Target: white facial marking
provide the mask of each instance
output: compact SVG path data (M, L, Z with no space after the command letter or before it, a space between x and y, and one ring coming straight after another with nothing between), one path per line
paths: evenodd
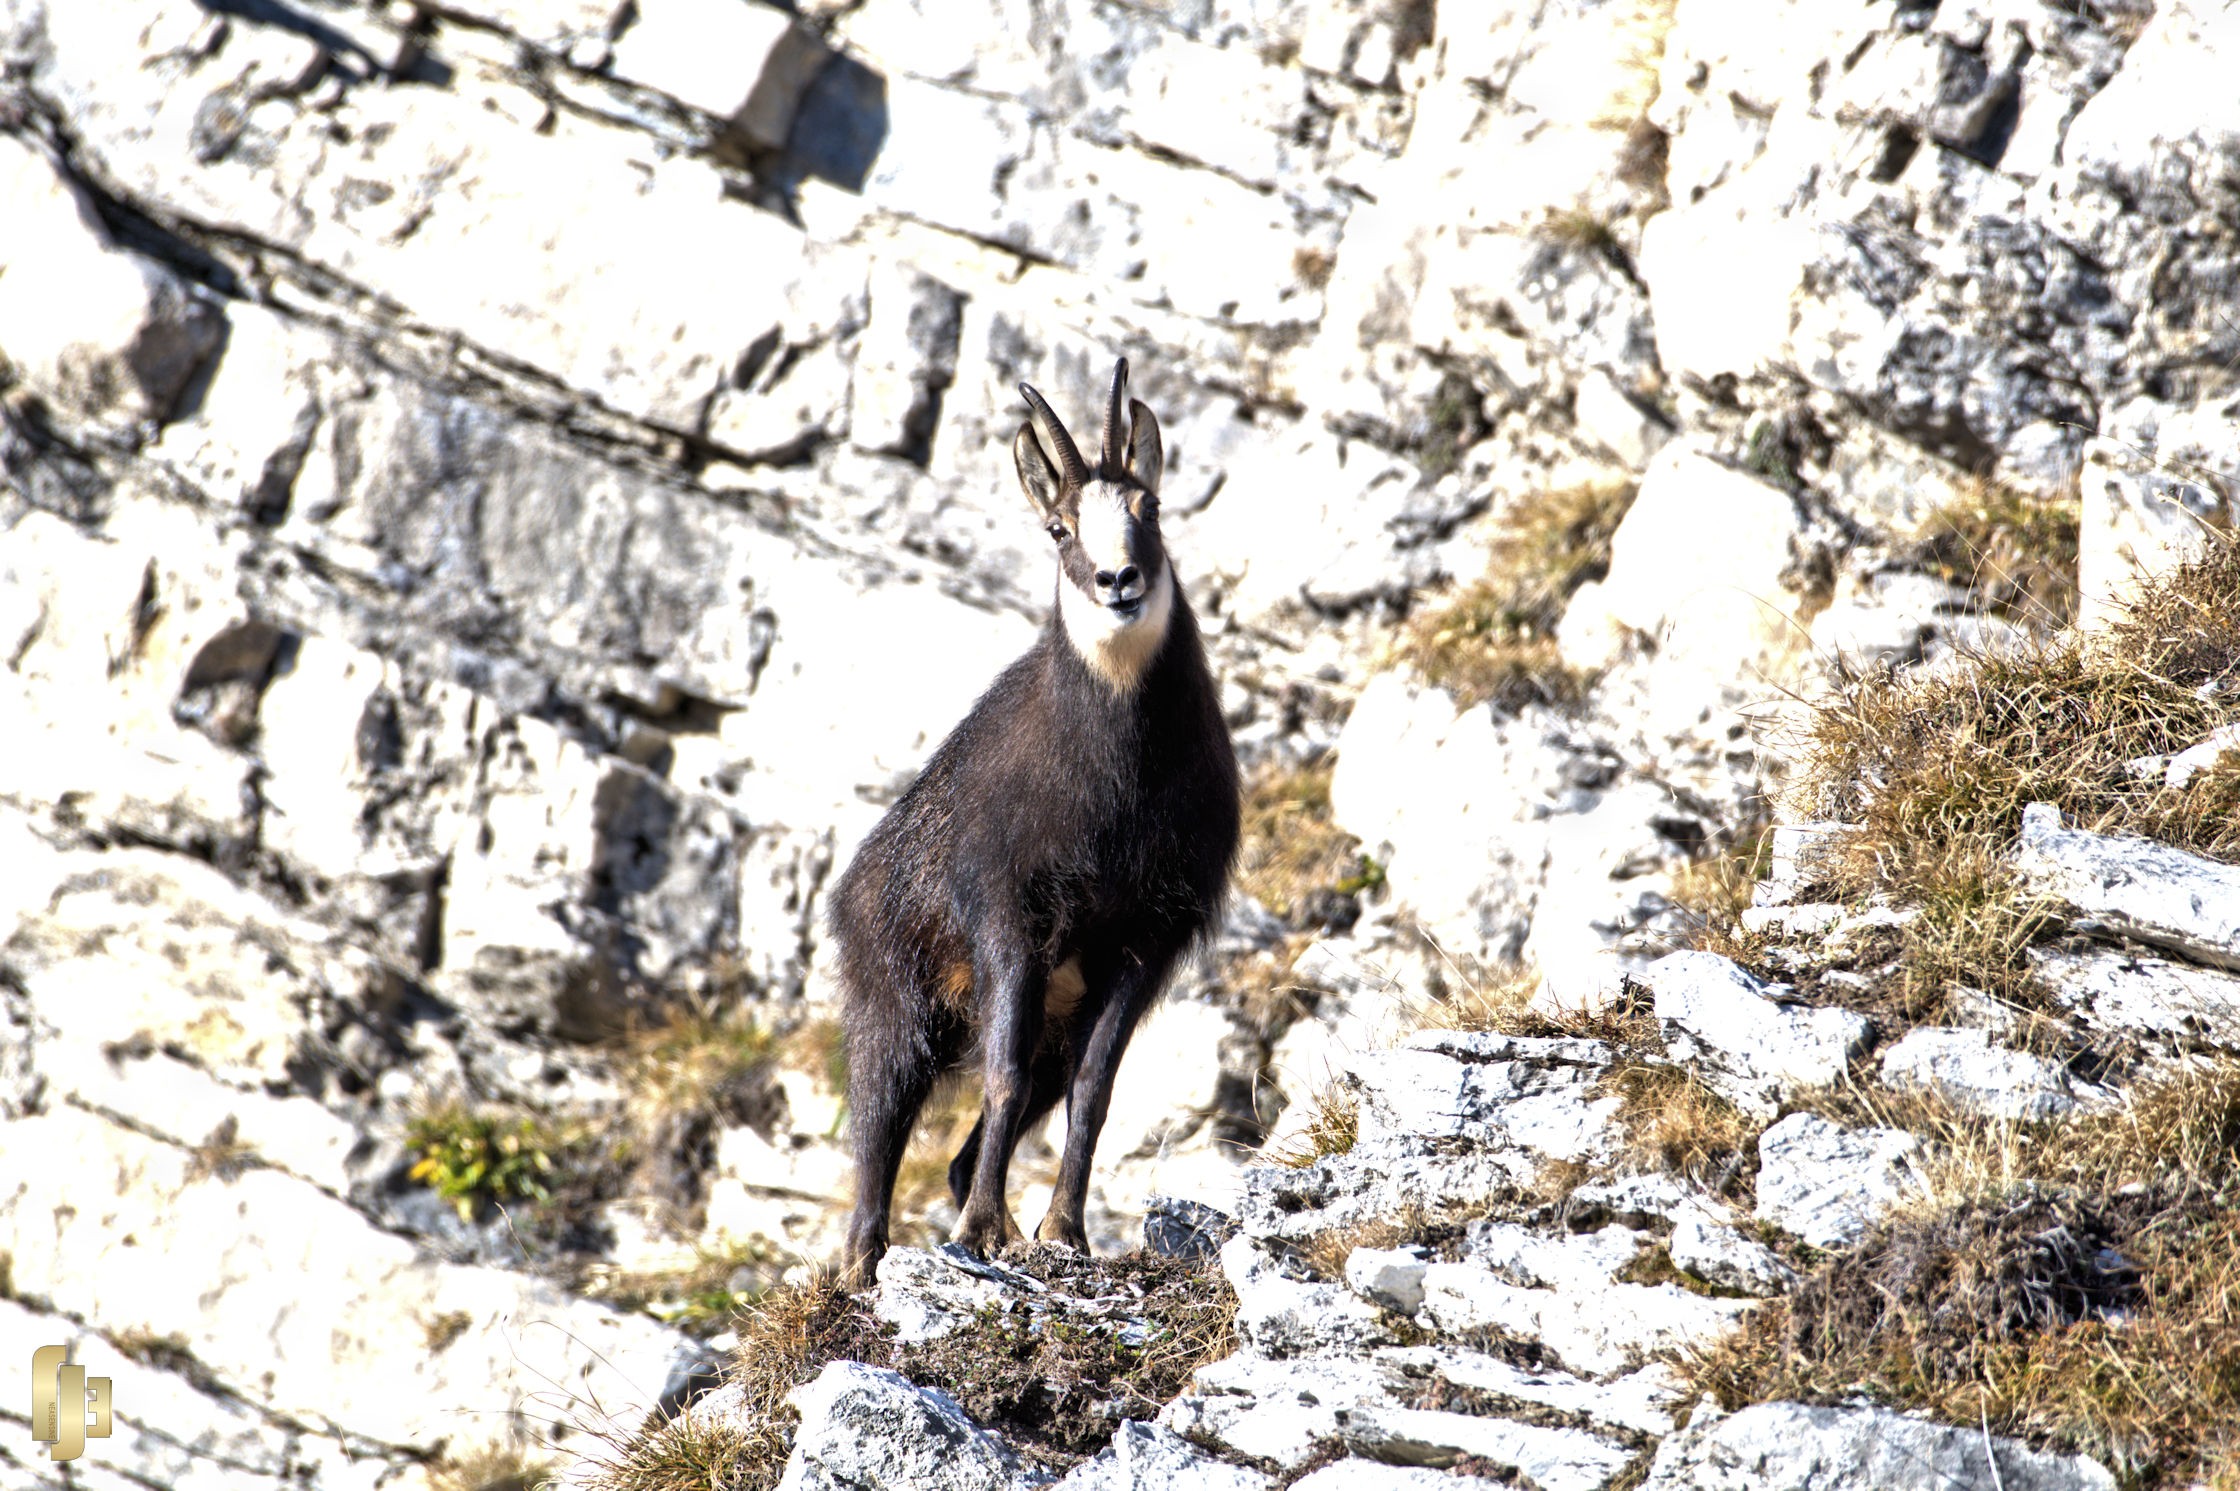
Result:
M1118 693L1132 689L1163 643L1172 611L1173 587L1171 567L1163 565L1150 584L1148 595L1130 619L1095 601L1061 575L1058 587L1061 619L1068 638L1085 663Z
M1173 601L1171 571L1162 563L1155 575L1135 577L1109 591L1099 586L1095 595L1086 594L1061 574L1059 588L1061 624L1084 662L1118 692L1133 688L1165 639ZM1137 563L1128 550L1128 535L1135 521L1129 509L1130 489L1115 483L1094 482L1083 491L1076 521L1076 539L1092 570L1118 575ZM1133 614L1125 615L1112 609L1111 602L1138 601Z
M1077 520L1077 538L1083 553L1095 571L1118 574L1133 562L1128 553L1128 533L1133 520L1129 511L1125 489L1106 483L1093 483L1083 493ZM1108 598L1126 599L1141 593L1141 583L1123 587Z

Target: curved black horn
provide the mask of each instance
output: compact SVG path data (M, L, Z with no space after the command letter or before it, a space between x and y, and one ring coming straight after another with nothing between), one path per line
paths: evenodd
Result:
M1125 426L1127 377L1128 369L1127 360L1123 357L1116 362L1103 428L1100 474L1109 479L1117 479L1123 475L1128 441Z
M1088 481L1091 475L1072 439L1046 401L1032 386L1022 383L1019 388L1030 409L1030 415L1037 431L1057 456L1061 474L1068 485L1078 489Z

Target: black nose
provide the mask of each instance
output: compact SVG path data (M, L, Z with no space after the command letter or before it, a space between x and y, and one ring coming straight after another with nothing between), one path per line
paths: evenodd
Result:
M1127 587L1140 579L1140 572L1135 565L1127 565L1116 575L1110 571L1099 570L1095 572L1095 581L1101 587L1110 589Z

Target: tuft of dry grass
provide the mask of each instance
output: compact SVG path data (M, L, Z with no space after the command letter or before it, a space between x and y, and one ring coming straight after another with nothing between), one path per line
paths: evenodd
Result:
M1303 1168L1326 1156L1350 1153L1358 1140L1358 1099L1343 1086L1334 1084L1319 1090L1310 1100L1315 1107L1306 1127L1288 1146L1269 1151L1263 1157L1274 1163L1293 1168Z
M743 1012L716 1013L690 1008L672 1008L658 1023L637 1028L626 1035L620 1060L640 1123L649 1127L673 1116L720 1112L736 1104L740 1087L758 1081L778 1047L775 1035Z
M1668 899L1692 921L1687 945L1724 954L1746 964L1753 961L1757 950L1754 939L1739 926L1740 913L1751 905L1755 885L1768 871L1772 836L1770 820L1753 821L1705 855L1681 865L1674 875Z
M688 1412L676 1418L651 1424L618 1443L593 1463L590 1491L702 1491L713 1486L735 1491L768 1491L777 1484L789 1453L797 1415L787 1399L794 1388L812 1379L830 1360L859 1359L884 1364L889 1350L877 1322L834 1276L822 1274L802 1284L771 1290L743 1315L727 1382L744 1393L739 1411L720 1418Z
M556 1467L550 1461L525 1455L518 1447L497 1443L458 1453L449 1451L429 1469L428 1483L432 1491L534 1491L554 1483Z
M1079 1310L1034 1316L1018 1306L983 1310L973 1325L938 1339L894 1349L894 1366L914 1381L951 1394L975 1421L1000 1431L1043 1469L1061 1473L1109 1442L1117 1420L1150 1418L1187 1387L1197 1367L1234 1352L1237 1298L1217 1266L1139 1253L1116 1259L1083 1258L1061 1249L1037 1247L1006 1261L1073 1301L1108 1302L1118 1308L1104 1319ZM1141 1332L1121 1329L1123 1319L1143 1323Z
M2060 1123L1985 1125L1921 1099L1874 1099L1877 1120L1898 1120L1931 1136L1930 1197L1898 1213L1854 1249L1822 1260L1788 1299L1755 1311L1741 1332L1690 1365L1696 1384L1728 1406L1783 1396L1830 1402L1859 1395L2102 1458L2131 1486L2184 1485L2240 1458L2240 1099L2240 1059L2198 1063L2141 1086L2127 1107Z
M1619 1115L1630 1157L1638 1167L1683 1175L1715 1194L1733 1196L1755 1170L1757 1138L1764 1125L1715 1093L1682 1066L1633 1062L1615 1069L1606 1081L1622 1100Z
M2180 751L2240 716L2240 543L2225 538L2202 559L2146 586L2128 617L2100 638L2065 635L2031 648L1974 657L1963 667L1859 679L1819 706L1804 767L1805 788L1826 813L1860 825L1841 847L1827 890L1854 901L1881 891L1924 912L1903 934L1903 1004L1917 1018L1934 1018L1953 982L1969 984L2015 1004L2034 1003L2024 950L2051 923L2050 910L2026 898L2005 866L2025 804L2046 800L2092 831L2148 835L2213 858L2240 859L2240 767L2207 772L2180 790L2128 769L2127 762Z
M1988 609L2049 633L2072 624L2077 615L2081 501L2073 494L2047 498L1984 479L1975 479L1925 518L1915 532L1910 558L1920 569L1977 594Z
M1583 486L1536 494L1511 506L1483 577L1453 594L1442 607L1412 619L1399 638L1395 655L1428 682L1447 689L1464 706L1490 702L1507 710L1533 703L1562 706L1578 703L1592 685L1591 677L1565 665L1553 639L1565 605L1578 587L1607 573L1611 538L1636 492L1629 484Z
M1321 900L1356 894L1380 881L1379 871L1359 853L1359 840L1336 826L1331 815L1332 762L1326 759L1306 767L1270 762L1251 773L1245 785L1236 884L1290 924L1302 926L1324 914Z

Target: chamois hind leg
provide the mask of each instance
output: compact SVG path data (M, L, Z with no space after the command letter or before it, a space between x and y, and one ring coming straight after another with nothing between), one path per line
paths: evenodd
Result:
M1108 993L1097 1002L1095 982L1090 985L1095 1018L1084 1037L1067 1096L1068 1119L1065 1146L1050 1206L1036 1233L1038 1239L1088 1253L1084 1219L1086 1191L1094 1149L1107 1115L1114 1077L1140 1018L1164 984L1175 955L1170 952L1139 961L1123 956L1109 970Z
M1066 1091L1069 1076L1063 1050L1046 1047L1036 1058L1030 1081L1031 1096L1013 1142L1014 1153L1018 1142L1046 1117ZM948 1182L953 1202L961 1210L968 1196L986 1124L986 1109L982 1113L949 1167Z
M888 1246L892 1195L901 1160L922 1106L936 1079L955 1059L959 1036L909 1019L871 1020L851 1009L847 1039L851 1135L856 1171L856 1197L845 1249L845 1275L851 1288L868 1287Z
M971 1184L951 1239L982 1257L999 1250L1019 1237L1006 1205L1005 1188L1009 1160L1032 1099L1032 1070L1042 1034L1045 973L1024 948L1006 947L1000 935L989 937L975 953L975 985L983 998L981 1031L983 1083L980 1147L975 1157Z

